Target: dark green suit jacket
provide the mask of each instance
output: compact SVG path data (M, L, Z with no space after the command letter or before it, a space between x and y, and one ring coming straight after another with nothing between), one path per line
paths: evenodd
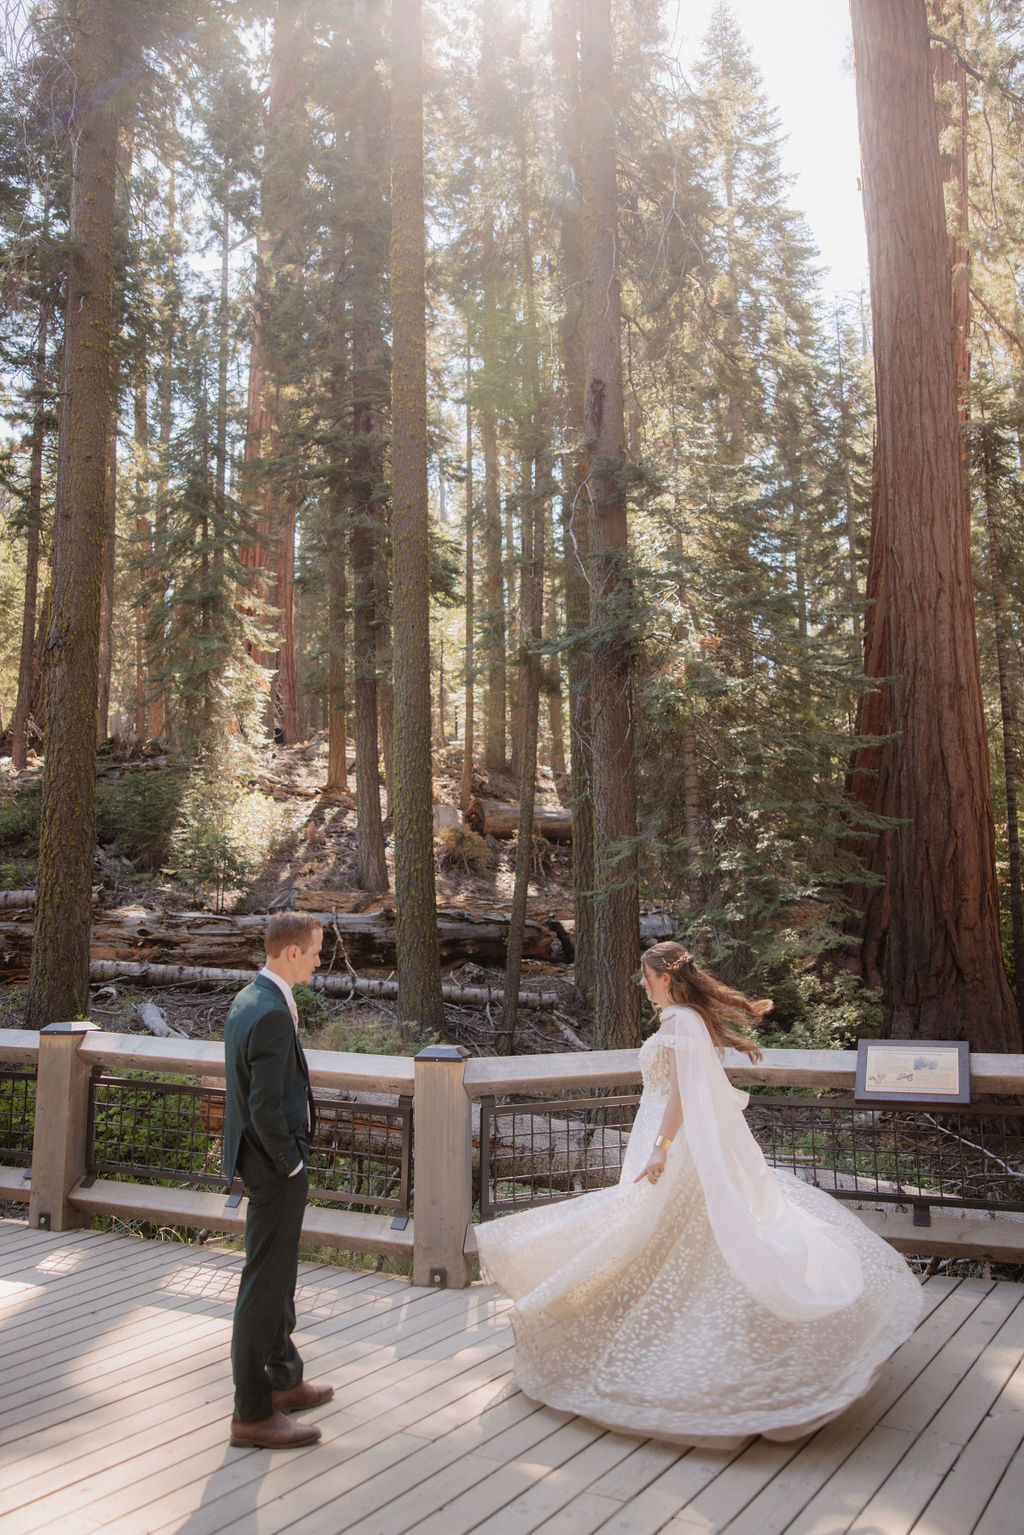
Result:
M264 1154L276 1171L288 1177L300 1163L308 1163L315 1113L307 1065L285 998L274 980L259 976L233 1000L225 1025L225 1066L226 1094L222 1172L228 1182L234 1175L243 1138L253 1149Z

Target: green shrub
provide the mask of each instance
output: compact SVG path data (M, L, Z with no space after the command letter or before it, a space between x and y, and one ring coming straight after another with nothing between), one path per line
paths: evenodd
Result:
M784 1027L773 1026L774 1015L769 1013L764 1026L757 1030L757 1038L764 1047L815 1050L854 1050L860 1037L878 1037L882 1023L882 1010L879 992L863 986L855 975L847 971L837 971L830 976L810 972L793 976L788 987L789 1021Z
M185 789L185 780L182 772L148 769L130 772L111 779L101 780L97 788L97 841L102 845L112 844L120 854L135 861L144 869L155 869L165 862L170 850L172 834Z
M11 853L17 851L31 858L37 858L40 826L42 792L41 783L37 781L14 793L14 797L0 808L0 848Z
M227 890L251 887L282 836L281 811L272 800L231 780L211 775L192 776L183 793L178 819L171 837L170 855L177 872L213 899L215 910L222 911Z
M328 1020L326 999L323 993L301 984L297 984L292 987L292 996L297 1008L299 1024L302 1029L312 1032L318 1031L326 1026Z

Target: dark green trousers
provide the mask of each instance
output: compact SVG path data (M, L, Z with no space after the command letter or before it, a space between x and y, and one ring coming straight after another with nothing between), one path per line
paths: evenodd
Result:
M273 1410L271 1391L300 1384L304 1366L291 1338L296 1322L294 1302L300 1232L309 1187L306 1169L292 1178L280 1175L266 1156L243 1140L237 1166L249 1199L245 1238L246 1259L239 1286L234 1315L231 1356L235 1392L234 1415L237 1420L252 1423L269 1417Z

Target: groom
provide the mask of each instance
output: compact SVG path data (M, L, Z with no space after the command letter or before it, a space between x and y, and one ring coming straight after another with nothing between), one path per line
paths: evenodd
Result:
M248 1196L245 1242L246 1257L235 1308L231 1353L235 1392L230 1444L283 1449L316 1443L321 1437L319 1428L294 1424L288 1414L326 1403L334 1387L303 1382L303 1364L292 1340L299 1239L308 1188L307 1166L315 1117L307 1063L298 1038L298 1016L292 993L293 984L307 985L318 965L323 932L316 918L304 912L282 912L272 917L265 934L266 965L232 1003L224 1029L226 1093L222 1171L229 1183L237 1170Z

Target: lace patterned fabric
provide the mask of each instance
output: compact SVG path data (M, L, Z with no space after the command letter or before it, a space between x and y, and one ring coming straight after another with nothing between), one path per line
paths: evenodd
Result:
M746 1097L730 1087L701 1020L688 1009L671 1009L639 1054L645 1087L617 1186L561 1203L532 1209L479 1227L481 1270L512 1298L517 1378L527 1396L618 1430L685 1443L729 1446L752 1434L793 1438L836 1416L867 1389L882 1363L914 1329L921 1311L921 1288L902 1258L829 1195L758 1161L771 1188L743 1186L752 1203L750 1230L771 1240L740 1261L735 1230L724 1238L728 1262L709 1216L705 1187L720 1186L703 1182L691 1146L692 1126L710 1111L692 1100L704 1094L704 1082L680 1069L681 1037L696 1041L705 1077L718 1070L717 1130L728 1172L735 1129L720 1090L724 1084L739 1114ZM649 1158L676 1072L686 1128L674 1139L659 1183L633 1182ZM808 1233L812 1251L800 1285L791 1283L787 1266ZM827 1297L824 1315L812 1298L799 1302L808 1277ZM782 1290L763 1274L781 1250ZM746 1148L735 1176L743 1180L758 1174ZM823 1266L825 1253L846 1272L832 1275ZM695 1020L711 1054L710 1066L691 1021Z

